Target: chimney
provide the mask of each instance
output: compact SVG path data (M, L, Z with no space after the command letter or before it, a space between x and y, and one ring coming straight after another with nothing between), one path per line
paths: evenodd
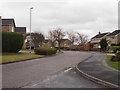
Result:
M98 32L98 34L101 34L101 32Z

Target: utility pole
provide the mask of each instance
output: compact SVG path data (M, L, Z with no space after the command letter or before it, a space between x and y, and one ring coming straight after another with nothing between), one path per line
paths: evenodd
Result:
M31 43L32 45L31 36L31 12L33 8L32 6L30 9L30 54L31 52Z

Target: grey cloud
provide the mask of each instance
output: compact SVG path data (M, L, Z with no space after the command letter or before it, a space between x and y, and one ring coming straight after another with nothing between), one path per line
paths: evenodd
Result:
M27 28L28 33L29 31L29 9L30 7L34 7L34 9L32 11L32 31L40 31L46 34L47 33L49 29L56 27L61 27L66 31L73 29L71 30L77 31L88 34L89 35L90 33L90 37L97 33L99 31L105 32L106 31L112 31L117 28L117 1L119 0L75 0L61 0L63 1L57 0L58 1L52 0L43 0L35 1L31 0L31 2L6 2L2 3L2 7L0 4L0 14L4 17L11 17L15 18L16 22L18 26L26 26Z

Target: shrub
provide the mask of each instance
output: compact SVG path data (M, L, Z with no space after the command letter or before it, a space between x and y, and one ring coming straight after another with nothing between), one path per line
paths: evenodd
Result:
M23 35L18 33L12 32L1 32L2 34L2 52L16 52L20 51L23 45L24 39Z
M110 52L112 49L113 53L117 53L115 52L120 51L120 46L110 46L109 49Z
M70 50L70 48L68 47L64 47L63 50Z
M120 44L111 44L111 46L120 46Z
M102 39L100 42L101 50L106 50L108 45L106 39Z
M76 49L77 48L73 47L68 49L72 50L70 51L75 51Z
M60 49L59 48L63 50L65 48L63 47L55 47L56 49Z
M120 61L120 56L112 56L111 61L116 62Z
M37 48L34 50L35 54L42 55L49 55L56 54L57 50L56 48Z

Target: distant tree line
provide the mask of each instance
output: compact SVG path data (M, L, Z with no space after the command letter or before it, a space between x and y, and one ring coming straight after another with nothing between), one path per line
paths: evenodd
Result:
M54 44L56 40L58 42L58 46L59 48L62 40L63 39L64 39L66 35L71 42L73 47L74 43L77 43L78 45L82 45L86 43L88 40L88 36L84 34L78 33L80 32L74 32L72 31L66 32L62 30L64 29L60 28L56 28L54 29L49 31L47 37L50 42L52 47L54 47ZM32 33L31 36L31 41L34 43L35 47L35 49L38 45L43 44L41 43L45 40L45 36L41 33Z

